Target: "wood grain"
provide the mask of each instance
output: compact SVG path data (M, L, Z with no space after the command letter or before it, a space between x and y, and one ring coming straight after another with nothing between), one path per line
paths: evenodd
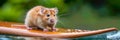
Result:
M44 32L42 30L36 30L34 29L34 30L27 30L24 25L19 25L17 23L12 23L11 24L8 22L8 24L7 23L4 26L3 23L0 23L0 32L1 34L12 34L12 35L19 35L19 36L28 36L28 37L48 37L48 38L77 38L77 37L89 36L89 35L96 35L96 34L101 34L102 33L118 30L116 28L107 28L107 29L93 30L93 31L79 31L78 29L76 30L74 29L74 32L73 29L72 30L71 29L62 29L62 28L58 28L58 30L56 32ZM15 25L12 25L12 24L15 24ZM17 26L14 26L17 25ZM1 24L2 24L2 25ZM9 24L9 25L8 24ZM7 26L6 25L7 25ZM12 26L11 25L12 25Z

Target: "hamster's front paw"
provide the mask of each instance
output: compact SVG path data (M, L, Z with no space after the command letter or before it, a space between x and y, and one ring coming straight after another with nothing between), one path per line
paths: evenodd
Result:
M54 32L58 30L56 28L52 28L53 33Z
M43 29L43 32L48 32L48 29Z
M28 30L32 30L32 28L27 28Z

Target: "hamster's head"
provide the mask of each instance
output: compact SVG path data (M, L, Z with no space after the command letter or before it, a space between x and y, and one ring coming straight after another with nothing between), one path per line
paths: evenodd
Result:
M53 24L57 23L57 17L58 9L56 8L41 8L39 12L40 16L42 17L42 21L44 21L44 22L49 24Z

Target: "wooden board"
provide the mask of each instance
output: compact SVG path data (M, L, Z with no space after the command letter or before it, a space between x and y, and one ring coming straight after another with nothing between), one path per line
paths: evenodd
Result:
M15 35L24 36L37 37L42 37L55 38L73 38L86 36L99 34L112 31L116 30L116 28L110 28L97 30L89 31L85 31L87 30L83 31L76 29L67 29L57 28L59 29L55 32L44 32L41 30L28 30L23 26L25 25L13 26L8 27L10 26L8 26L0 25L0 33L3 34L10 34ZM6 24L8 25L7 22ZM1 23L0 22L0 24L1 24Z

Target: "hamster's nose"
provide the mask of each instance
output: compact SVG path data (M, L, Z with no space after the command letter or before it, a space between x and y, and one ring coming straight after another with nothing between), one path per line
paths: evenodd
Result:
M50 22L53 23L54 21L54 19L51 19Z

